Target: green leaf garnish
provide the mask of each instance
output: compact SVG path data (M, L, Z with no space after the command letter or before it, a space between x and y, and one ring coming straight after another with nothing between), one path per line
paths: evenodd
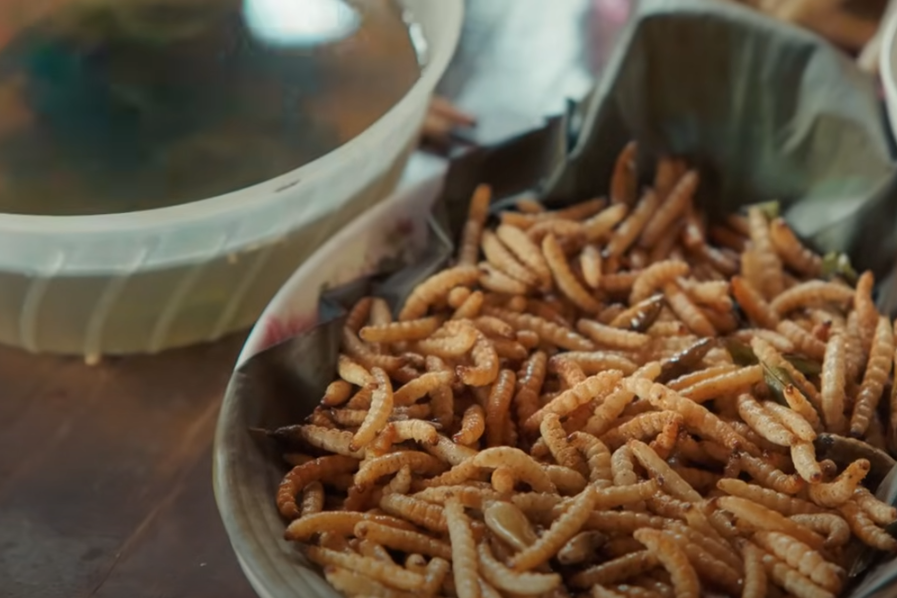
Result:
M850 284L855 284L857 280L858 276L851 264L848 256L842 253L830 252L823 257L822 264L822 274L824 278L829 279L840 277Z
M756 206L764 215L770 221L780 216L780 203L777 201L772 201L756 204Z
M808 359L801 356L793 355L785 355L784 358L796 368L800 372L805 375L812 376L821 374L821 364L813 360Z
M774 399L780 404L787 406L788 404L784 397L784 388L795 383L788 372L782 368L769 365L761 361L761 363L764 379Z
M736 365L743 366L749 366L757 364L758 360L750 346L736 339L731 338L727 338L724 342L725 347Z

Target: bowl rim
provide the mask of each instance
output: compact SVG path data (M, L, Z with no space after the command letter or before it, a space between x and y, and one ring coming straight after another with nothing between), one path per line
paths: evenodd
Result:
M315 272L322 271L330 257L340 248L348 245L349 241L365 231L371 221L379 221L382 216L394 210L394 205L387 200L374 205L361 213L318 248L287 278L265 307L245 339L244 344L235 362L234 372L252 357L264 349L258 350L256 346L264 332L265 322L271 317L279 314L279 308L295 291L298 281L310 279ZM419 174L404 188L400 185L393 191L393 195L415 194L417 190L423 189L444 178L448 164L443 158L420 153L411 157L406 167L406 174L410 168L419 168Z
M317 250L302 264L291 275L269 302L244 342L222 399L221 405L215 428L212 446L212 484L215 503L233 551L244 576L257 594L262 598L280 598L280 594L270 586L272 577L276 584L287 583L281 573L282 565L278 556L277 543L281 538L272 537L272 543L262 546L263 553L245 552L240 546L252 545L254 525L233 515L244 501L244 493L239 481L232 476L233 448L226 438L233 438L235 422L226 415L239 412L239 405L233 400L239 385L238 372L258 351L253 345L262 332L266 318L277 312L275 305L282 302L286 296L295 291L296 281L309 278L324 266L331 255L345 245L346 240L358 234L373 220L372 215L382 212L391 206L387 203L381 202L360 214ZM267 575L259 575L254 562L265 568ZM320 289L315 292L320 297Z
M287 192L301 183L305 185L335 175L349 158L356 157L368 151L375 151L383 136L390 131L419 100L420 96L428 96L435 87L452 58L460 36L464 9L463 0L444 0L434 4L444 15L440 28L445 31L445 52L433 53L416 81L400 100L368 128L347 142L309 163L289 172L259 184L225 194L173 206L128 212L85 215L39 215L0 213L0 233L55 235L67 235L76 239L85 239L97 234L119 234L123 232L138 232L144 234L170 234L172 229L193 223L225 218L236 220L249 217L256 218L263 212L270 212L273 217L290 196ZM408 0L399 0L407 10Z
M284 561L282 539L272 535L270 543L261 548L247 549L255 544L259 524L234 516L246 506L246 492L243 480L235 478L233 468L237 449L234 447L235 417L242 409L234 399L240 383L240 371L260 351L252 344L264 330L264 323L269 316L281 313L289 308L289 302L284 299L297 289L297 282L311 277L326 264L329 257L370 225L396 209L393 203L385 201L372 206L357 216L299 266L271 299L247 337L238 357L223 397L215 428L212 446L212 484L215 503L233 551L247 580L261 598L285 598L296 593L281 592L279 588L300 579L290 577L286 571L300 565ZM394 194L409 194L416 197L418 191L438 185L440 190L448 164L444 159L421 155L420 175L407 182L409 187L395 189ZM300 583L307 583L311 574L329 589L329 584L316 572L307 572ZM320 297L321 289L315 289L315 297ZM340 595L331 588L334 597ZM331 598L325 594L316 598Z

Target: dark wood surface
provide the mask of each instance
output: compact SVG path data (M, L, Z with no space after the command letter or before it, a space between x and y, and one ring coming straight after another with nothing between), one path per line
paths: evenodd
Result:
M13 349L0 349L0 598L250 598L255 595L242 575L219 520L211 489L211 444L219 403L244 336L239 334L215 344L170 352L159 356L113 359L91 368L78 359L32 356ZM598 69L627 0L488 0L470 3L459 55L443 81L442 91L482 118L477 139L488 141L536 124L544 113L561 108L564 97L583 92L591 74Z
M30 356L16 350L0 349L0 379L3 383L0 404L0 595L18 598L152 597L181 598L208 596L241 598L253 595L235 562L215 508L210 485L210 448L219 402L244 335L240 335L212 345L153 356L111 360L92 368L75 359Z

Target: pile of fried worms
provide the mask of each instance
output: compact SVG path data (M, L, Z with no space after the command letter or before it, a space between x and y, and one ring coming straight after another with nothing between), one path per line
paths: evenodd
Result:
M306 422L270 431L291 468L280 484L275 504L288 523L285 533L345 596L490 598L505 596L676 598L707 596L830 598L842 593L857 547L894 552L897 542L885 529L897 519L897 509L877 499L872 491L895 462L887 451L897 418L897 399L881 400L890 386L895 349L893 324L873 304L873 277L810 251L769 204L756 205L711 225L693 203L700 176L675 157L658 160L652 185L641 189L636 176L636 144L628 144L615 163L608 200L601 197L552 211L530 198L490 218L491 189L477 187L453 263L415 287L395 315L381 298L365 297L353 307L344 324L337 377Z

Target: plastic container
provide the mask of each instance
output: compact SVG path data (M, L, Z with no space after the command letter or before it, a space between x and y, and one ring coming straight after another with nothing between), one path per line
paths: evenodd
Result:
M93 358L106 354L151 352L212 340L251 326L282 284L314 250L357 215L387 196L395 187L415 146L431 94L453 55L462 26L463 0L400 0L426 41L425 64L420 78L406 96L370 128L336 150L292 172L247 189L209 199L167 208L109 215L68 217L0 215L0 342L33 351L78 354Z

